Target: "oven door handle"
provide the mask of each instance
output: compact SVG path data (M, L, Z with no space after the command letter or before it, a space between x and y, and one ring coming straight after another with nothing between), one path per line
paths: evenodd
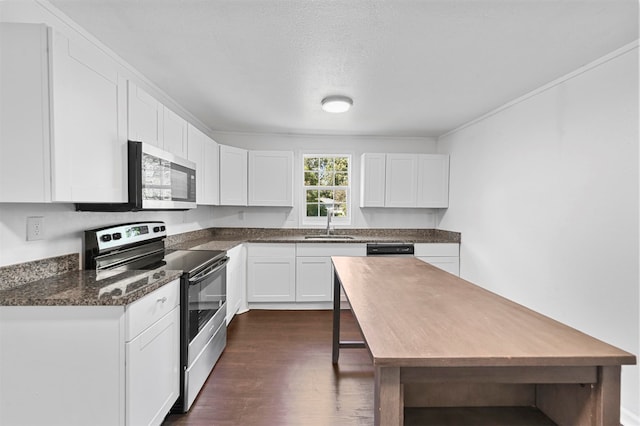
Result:
M202 281L208 277L218 272L225 267L229 261L228 257L222 261L215 266L212 267L215 269L203 271L192 278L188 280L190 285L192 285Z

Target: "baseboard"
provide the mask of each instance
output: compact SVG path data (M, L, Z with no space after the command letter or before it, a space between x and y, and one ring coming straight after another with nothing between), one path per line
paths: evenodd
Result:
M284 302L279 303L275 302L274 303L266 302L248 302L248 309L253 310L331 310L333 307L333 302L308 302L304 303Z
M639 417L630 411L622 407L621 410L621 424L624 426L640 426L640 417Z

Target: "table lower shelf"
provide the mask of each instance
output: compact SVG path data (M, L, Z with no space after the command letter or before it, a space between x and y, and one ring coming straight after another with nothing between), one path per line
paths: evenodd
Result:
M434 408L404 408L404 426L422 426L427 425L450 426L553 426L557 425L536 407L455 407L451 408L438 407Z

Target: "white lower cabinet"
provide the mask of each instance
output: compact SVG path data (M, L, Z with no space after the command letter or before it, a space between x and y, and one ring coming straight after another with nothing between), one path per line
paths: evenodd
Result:
M152 325L126 344L125 356L127 361L126 376L126 425L142 425L161 424L179 395L179 367L180 363L178 347L179 343L179 307L175 307L172 311Z
M296 257L296 301L301 302L323 302L332 300L332 265L330 257Z
M459 276L459 244L455 243L418 243L414 245L414 256L425 262L433 265L449 273Z
M296 277L295 268L296 264L295 251L295 244L252 244L248 247L247 270L247 302L294 302L296 297Z
M0 425L133 425L160 425L179 394L179 281L175 280L127 306L0 306Z
M227 266L227 326L231 321L235 314L246 310L246 249L245 245L241 244L227 251L227 255L229 259Z
M296 252L297 258L297 278L296 282L297 290L297 302L333 302L333 266L331 262L331 256L366 256L366 244L340 243L305 243L303 244L297 244Z
M253 307L286 308L329 308L333 298L333 270L330 256L366 256L366 244L338 243L301 243L299 244L250 244L248 251L248 280L247 284L248 292L248 301L256 303ZM269 302L275 305L270 305L262 302Z

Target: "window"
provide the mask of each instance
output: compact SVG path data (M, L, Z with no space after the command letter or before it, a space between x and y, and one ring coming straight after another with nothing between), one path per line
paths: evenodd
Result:
M351 157L347 155L317 155L303 154L304 186L305 212L304 223L310 224L326 222L327 213L333 211L332 221L339 223L350 223L350 163Z

